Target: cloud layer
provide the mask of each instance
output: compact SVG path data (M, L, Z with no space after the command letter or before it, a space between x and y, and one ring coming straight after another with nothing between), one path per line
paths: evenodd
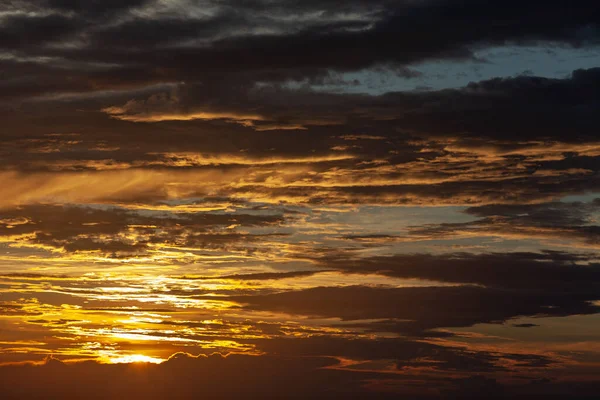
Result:
M302 0L129 0L125 1L13 0L0 4L0 384L3 398L351 398L595 398L600 364L600 227L600 143L597 130L600 125L599 10L583 1L376 0L372 1Z

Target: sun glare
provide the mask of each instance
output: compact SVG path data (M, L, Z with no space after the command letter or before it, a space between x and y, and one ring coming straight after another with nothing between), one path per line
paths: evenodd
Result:
M164 359L152 357L144 355L138 354L128 355L116 358L110 358L110 362L114 364L123 363L148 363L159 364L165 361Z

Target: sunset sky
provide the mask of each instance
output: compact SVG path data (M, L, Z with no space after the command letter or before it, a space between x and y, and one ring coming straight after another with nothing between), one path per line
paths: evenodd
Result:
M0 5L0 399L480 399L596 399L600 390L600 7L579 0L1 0Z

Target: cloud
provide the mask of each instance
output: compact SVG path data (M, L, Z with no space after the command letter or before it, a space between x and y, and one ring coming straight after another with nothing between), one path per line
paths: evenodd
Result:
M434 389L418 369L413 372L408 368L401 374L384 373L365 370L346 370L334 368L338 361L328 357L254 356L232 355L225 357L218 354L197 357L184 353L176 353L161 365L143 364L100 364L93 362L72 363L66 364L52 357L37 365L28 364L0 366L0 378L7 399L47 397L68 399L86 397L105 399L121 396L155 399L171 396L184 399L206 395L220 399L232 399L241 396L252 398L314 398L323 399L340 396L351 399L391 399L403 395L421 399L446 398L468 398L475 393L496 398L512 398L523 399L538 395L551 395L545 398L571 398L567 395L569 387L580 395L593 394L598 386L591 382L570 383L528 380L524 383L503 384L484 375L464 376L460 374L442 376L428 375L435 384ZM448 362L474 367L478 361L456 358L470 355L457 353L454 360ZM405 357L419 357L418 352L409 351ZM38 385L30 385L31 379L35 379ZM559 397L553 397L552 390L557 392ZM421 348L433 347L422 343Z
M398 319L397 328L402 332L417 332L422 330L446 327L463 327L481 323L501 322L519 316L552 315L563 316L598 312L598 308L588 302L598 298L598 293L577 293L546 290L540 292L485 288L467 286L451 287L401 288L381 288L362 286L348 287L320 287L297 291L290 291L274 294L250 296L233 296L229 299L245 304L247 310L258 310L284 312L289 314L336 318L345 320L384 319Z
M206 196L210 193L212 185L220 186L223 179L239 177L245 173L241 171L229 173L225 171L184 171L176 178L168 171L151 171L140 169L132 169L123 171L110 171L56 174L50 173L26 174L10 171L0 173L0 185L5 188L5 196L0 202L0 207L4 208L24 204L47 203L75 203L128 202L128 203L157 201L197 195L202 191Z
M595 69L576 71L564 80L524 76L494 79L451 90L389 93L379 96L323 93L270 86L260 87L232 82L189 83L157 89L152 93L125 94L101 99L29 104L23 111L6 112L6 132L0 145L4 170L29 173L24 179L15 172L4 172L4 180L16 189L10 202L37 201L46 197L79 201L147 201L212 194L262 201L270 200L314 204L367 204L464 205L552 201L568 194L585 193L600 189L596 174L600 149L595 137L598 74ZM80 174L46 175L41 172L109 171L115 173L94 175ZM116 189L110 184L89 188L94 179L115 182ZM210 185L195 188L190 182L200 180ZM43 104L57 105L51 115ZM302 164L302 168L286 168L286 164ZM82 112L73 112L73 107L83 107ZM156 119L162 122L131 122Z
M120 23L107 24L98 29L81 29L92 38L90 47L82 49L79 56L97 60L126 62L125 53L119 50L117 37L128 37L128 48L137 52L139 61L162 68L195 69L204 73L217 69L242 74L246 71L265 76L313 75L322 69L356 70L379 64L411 64L425 59L469 57L472 48L515 42L520 43L544 42L583 45L596 43L598 15L582 4L565 14L561 2L531 2L524 6L516 1L504 2L496 1L483 4L474 0L459 4L447 0L428 2L400 2L378 1L366 8L358 2L352 2L342 11L335 7L335 2L301 4L290 0L277 5L270 2L254 2L241 5L227 2L209 2L203 15L192 5L186 18L177 12L178 1L161 13L155 5L140 9L146 11ZM49 2L48 6L61 11L75 11L78 18L95 18L116 15L121 11L145 2L133 2L97 4L82 8L71 2ZM188 49L182 46L164 49L164 57L150 54L172 33L178 43L195 42L201 44ZM143 35L139 32L166 32L165 35ZM435 35L428 29L436 25Z
M263 273L236 274L230 275L219 276L218 279L227 279L243 281L250 280L271 280L292 278L310 276L324 271L292 271L290 272L275 272L271 273L267 272ZM185 276L181 279L197 279L201 280L216 279L213 277L193 277Z
M135 100L131 100L121 107L109 107L102 110L113 117L127 121L140 122L181 121L186 121L198 119L203 120L210 120L219 119L230 120L245 125L252 125L254 121L261 121L263 117L255 114L243 115L239 115L234 113L202 111L194 111L186 113L177 112L178 104L178 97L154 96L141 103Z
M92 16L111 16L117 13L149 3L149 0L128 0L124 1L114 0L92 0L84 5L77 1L73 0L37 0L36 3L38 3L42 6L57 10L69 12L74 12L78 14L82 14L87 17Z
M323 267L336 269L349 273L378 273L388 276L424 279L447 282L476 284L491 287L513 290L571 291L594 296L599 294L600 267L593 256L548 251L544 253L531 253L521 252L471 254L473 253L454 253L437 255L427 254L399 254L391 256L372 257L360 259L342 256L325 257L320 261Z
M40 45L50 42L65 39L79 31L83 26L83 21L71 18L58 14L52 14L48 15L38 15L34 16L18 15L4 17L0 29L0 48L7 49L17 49L34 45Z
M394 360L399 371L425 366L442 371L465 372L480 372L501 371L506 369L501 363L507 360L517 360L525 363L521 366L532 367L547 367L556 361L544 356L529 354L517 354L497 353L482 351L472 351L466 347L457 347L447 346L431 343L414 341L403 338L392 338L372 340L322 336L302 339L278 338L266 341L258 341L259 348L272 354L278 354L284 356L310 356L315 357L324 355L359 361Z
M435 238L458 236L490 236L510 238L525 238L560 241L570 240L582 247L594 248L598 245L600 228L595 224L594 214L599 211L600 202L594 200L588 203L578 202L557 202L533 204L493 204L468 208L465 213L481 218L471 222L452 224L448 223L411 228L411 234L417 236Z
M207 357L193 357L186 354L176 354L163 364L158 366L144 365L103 365L92 362L67 365L55 360L48 362L41 366L2 367L3 385L7 398L46 396L50 395L66 399L92 396L99 399L112 398L116 396L154 398L163 398L167 396L175 396L179 398L194 398L203 393L212 397L226 399L249 394L254 397L284 395L289 394L295 397L302 395L318 394L319 385L326 383L324 377L333 374L325 372L319 374L326 376L315 379L309 378L310 373L320 367L331 365L336 361L323 358L288 360L282 358L237 356L233 355L225 358L219 355ZM36 375L37 385L26 385L24 380L17 378L25 372ZM302 383L294 383L294 376L306 376ZM102 384L98 381L97 376L102 376ZM77 384L73 384L75 376ZM280 379L273 380L277 375ZM336 385L339 390L344 388Z
M268 238L270 234L259 235L242 232L230 227L274 227L284 222L284 216L275 214L259 215L236 213L227 214L207 213L185 213L154 212L102 207L98 208L54 205L35 205L22 207L8 211L0 211L3 218L0 222L0 238L4 236L5 240L17 245L39 246L69 253L88 252L99 252L104 255L146 255L157 247L168 246L178 247L221 248L237 243L248 243Z
M136 0L124 2L95 2L81 6L72 1L11 2L0 9L6 12L0 33L3 47L18 57L38 59L40 65L73 62L97 66L96 73L69 68L70 76L54 88L58 91L72 90L74 80L97 82L81 90L106 89L127 81L140 87L158 83L199 82L216 84L226 91L240 85L253 85L260 82L294 82L326 83L330 74L389 67L408 79L419 75L409 67L425 60L472 60L476 51L483 48L511 44L540 44L558 46L595 46L598 42L598 15L584 2L566 13L561 2L530 2L525 6L515 1L494 1L483 4L475 0L459 3L451 0L398 2L383 0L369 3L369 7L358 1L348 2L342 10L335 1L325 3L288 1L280 2L255 1L251 2L209 1L200 6L186 1L158 2Z
M424 92L393 92L378 96L331 94L289 90L272 90L254 88L247 85L217 86L213 84L179 86L177 96L165 97L152 97L142 102L132 100L124 105L106 108L107 112L119 118L135 121L147 121L224 118L242 121L267 121L305 126L333 124L339 125L348 120L372 119L383 130L392 126L417 135L479 138L484 137L503 140L549 139L571 141L577 138L593 139L595 122L594 105L598 101L597 90L600 80L600 69L576 70L569 78L554 79L525 76L493 79L470 84L464 88ZM295 109L281 108L279 97L285 97L285 105L294 105ZM319 107L324 103L329 104L328 115ZM258 115L250 110L259 110ZM237 93L236 100L230 98ZM220 96L213 96L217 90Z
M600 68L569 70L591 62L560 60L566 47L593 56L600 45L600 13L582 1L455 0L280 0L89 0L13 0L0 3L0 266L0 383L3 398L405 398L537 398L597 395L598 345L592 336L600 303L598 201L569 202L564 197L599 193ZM504 58L481 59L481 54L518 47L520 53L554 51L557 64L516 76L502 76ZM452 88L371 93L371 84L420 87L434 80L453 86L447 67L473 65L473 77L483 63L501 75ZM101 364L145 359L163 364ZM225 357L213 351L235 352Z

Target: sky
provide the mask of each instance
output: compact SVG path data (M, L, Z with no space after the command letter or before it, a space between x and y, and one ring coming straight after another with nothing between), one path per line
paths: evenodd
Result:
M5 0L0 3L0 393L1 399L167 399L301 399L594 399L600 389L600 9L587 1L529 0L87 0Z

